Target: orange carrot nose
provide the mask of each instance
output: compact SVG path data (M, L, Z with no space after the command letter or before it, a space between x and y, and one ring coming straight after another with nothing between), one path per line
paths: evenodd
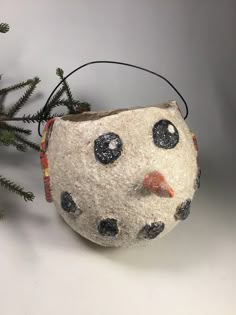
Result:
M160 197L172 197L174 196L174 192L172 188L169 186L164 177L161 173L157 171L153 171L145 176L143 182L143 186L149 190L156 194Z

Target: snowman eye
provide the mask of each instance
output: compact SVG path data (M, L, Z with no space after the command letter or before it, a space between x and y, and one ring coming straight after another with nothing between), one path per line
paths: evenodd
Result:
M121 140L119 136L113 132L109 132L102 135L97 138L94 142L94 152L96 159L100 161L103 164L108 164L113 162L118 159L121 154L123 145Z
M179 134L177 128L168 120L159 120L153 127L153 140L156 146L157 146L164 149L171 149L175 147L178 144L179 140Z
M65 191L61 193L61 206L64 211L69 212L74 212L78 209L70 193L67 192Z

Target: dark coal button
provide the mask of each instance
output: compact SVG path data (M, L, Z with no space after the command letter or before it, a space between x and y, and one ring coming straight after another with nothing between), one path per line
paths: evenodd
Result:
M117 220L113 218L108 218L100 221L97 228L99 233L103 236L116 236L118 233L119 232L118 227Z
M194 189L196 190L200 188L200 183L201 173L201 169L202 168L198 167L196 178L194 182Z
M191 201L192 200L188 199L182 203L177 207L176 212L174 216L176 220L184 220L188 217L190 213L190 209Z
M159 221L158 222L154 222L150 224L146 224L142 229L139 234L139 238L149 239L153 239L157 237L161 232L163 232L165 225L163 222Z
M64 211L69 212L76 212L74 211L78 210L78 208L75 203L70 193L69 193L65 191L61 193L61 206Z

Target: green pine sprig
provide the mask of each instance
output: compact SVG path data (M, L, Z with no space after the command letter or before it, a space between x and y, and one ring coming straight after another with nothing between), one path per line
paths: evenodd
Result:
M9 25L6 23L0 23L0 33L7 33L10 29Z
M75 109L74 111L73 104L74 100L72 94L72 93L68 84L66 80L64 81L63 81L62 85L65 89L68 100L68 104L65 106L67 106L69 111L71 114L75 114ZM65 79L64 78L64 73L63 69L59 68L56 69L56 74L58 75L61 80Z
M4 122L0 122L0 129L2 130L6 130L23 134L27 135L31 135L31 130L23 128L24 127L19 127L11 125L8 124Z
M57 91L49 102L46 109L43 108L37 112L38 117L41 118L42 121L47 121L52 114L51 113L54 108L65 104L60 104L60 99L65 92L65 87L62 87Z
M46 122L51 119L54 118L58 117L62 117L64 115L62 114L53 114L44 118L43 119L40 115L40 112L35 113L37 114L32 114L24 115L20 117L15 117L9 118L6 116L4 116L0 117L0 122L5 122L16 121L26 123L33 123Z
M40 149L39 145L35 144L35 143L28 140L23 136L18 134L15 134L15 137L17 141L21 143L27 147L28 147L39 152L40 150Z
M67 82L63 81L62 86L53 96L49 102L46 109L39 109L36 113L18 116L17 115L28 102L35 91L40 81L41 80L37 77L0 89L0 146L12 146L19 151L24 152L29 148L37 151L41 151L39 145L29 140L28 137L31 133L31 130L20 126L11 125L10 122L34 123L45 122L52 118L64 116L64 114L51 113L54 109L60 106L64 106L66 109L66 114L76 114L90 110L90 105L85 102L81 102L73 97L71 90ZM0 175L0 186L1 186L23 197L27 201L32 201L35 195L31 192L26 192L23 187L20 186ZM6 108L4 104L8 94L22 89L26 89L22 96L12 105ZM5 23L0 23L0 33L5 33L9 31L9 25ZM56 71L57 76L62 80L64 79L64 72L60 67ZM3 78L0 74L0 80Z
M19 83L0 90L0 95L3 95L13 91L16 91L25 87L26 86L30 85L34 82L32 81L34 80L30 79Z
M35 77L29 84L29 86L25 93L23 94L15 104L11 106L7 113L7 116L11 118L12 117L17 113L19 112L19 111L25 104L30 98L35 90L37 85L40 81L41 80L37 77Z
M33 200L35 197L33 193L31 192L26 192L22 186L16 184L8 179L7 179L1 175L0 176L0 185L5 188L19 195L24 198L25 201L33 201Z

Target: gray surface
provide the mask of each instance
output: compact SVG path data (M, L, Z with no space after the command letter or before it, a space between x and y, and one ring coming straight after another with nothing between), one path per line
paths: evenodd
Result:
M21 155L17 153L1 152L1 173L17 179L36 193L37 197L34 203L26 203L13 196L1 191L1 201L9 210L4 220L0 222L0 251L1 271L0 292L1 296L0 311L2 315L75 314L142 314L151 313L174 314L234 315L236 311L235 292L235 242L236 238L235 183L234 159L235 155L235 57L236 53L235 36L235 1L180 1L124 1L81 1L9 1L1 1L1 20L10 23L12 29L9 34L1 37L1 70L6 84L37 75L43 80L40 86L41 94L34 100L33 109L41 108L47 96L56 83L55 68L61 66L67 72L84 62L96 59L111 59L135 63L166 75L180 90L188 101L190 109L188 124L196 132L200 148L200 160L203 173L201 189L194 201L191 217L163 239L145 248L128 250L102 250L81 239L62 222L52 205L46 204L43 194L43 186L39 160L36 154ZM83 70L69 81L74 91L93 104L94 110L151 104L177 98L174 93L161 81L141 72L110 65L98 65ZM35 132L35 139L39 141Z

